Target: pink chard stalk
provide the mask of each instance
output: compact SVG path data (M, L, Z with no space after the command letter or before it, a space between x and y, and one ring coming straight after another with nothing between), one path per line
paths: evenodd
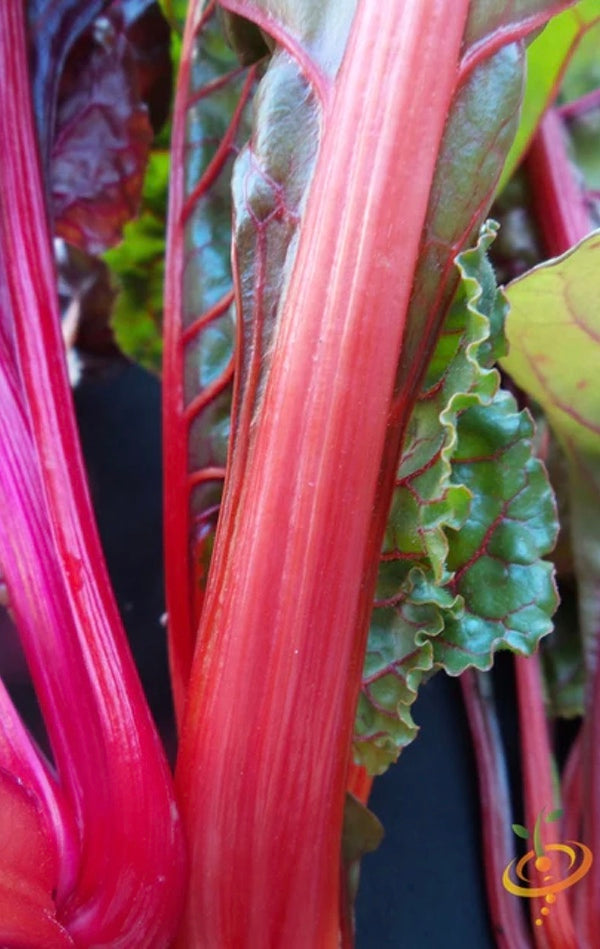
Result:
M214 63L214 4L190 4L175 106L167 264L164 386L167 577L170 650L181 735L176 780L190 851L190 884L179 945L337 945L346 915L339 863L346 787L364 785L363 775L348 771L366 644L388 514L416 403L459 279L453 258L477 239L517 121L525 34L541 26L558 4L489 5L477 3L287 4L230 1L222 4L227 29L247 71L232 62ZM488 668L494 643L528 652L549 623L532 603L524 572L522 598L510 623L504 605L479 641L456 650L450 636L423 650L421 670L444 664L456 674L471 662ZM458 549L445 603L473 597L473 563L483 560L513 496L507 496L471 553ZM233 277L214 258L219 226L217 195L233 164ZM235 378L229 451L216 537L212 528L225 459L216 424L230 395L232 370ZM235 102L216 142L210 120L211 103L227 89ZM231 334L232 287L235 301L235 355L210 360L211 347ZM410 555L393 543L387 561L420 560L414 540ZM539 588L549 610L554 602L547 569ZM444 376L422 398L428 405L447 384ZM402 612L400 593L384 604ZM418 473L437 463L439 445ZM531 484L542 475L531 461ZM258 75L251 113L246 107Z
M0 737L3 840L15 841L4 854L0 895L0 940L3 945L36 946L105 945L128 947L166 946L170 942L180 908L183 862L182 836L168 770L130 657L108 582L87 492L64 361L43 176L31 104L24 5L20 0L8 0L0 9L0 56L3 78L0 88L1 192L0 333L0 473L0 561L9 607L17 624L45 720L55 763L52 767L33 745L3 692ZM75 4L38 6L40 16L49 15L44 28L62 30ZM9 828L7 814L15 815Z
M518 122L526 42L568 0L357 0L189 0L173 114L165 285L163 398L166 582L170 666L179 737L174 787L124 638L93 521L65 366L52 238L58 235L93 256L114 245L138 205L152 132L141 96L147 79L136 57L140 0L2 0L0 15L0 580L21 639L49 736L52 762L37 749L4 690L0 690L0 827L9 841L0 882L0 944L9 946L220 947L332 947L352 944L352 881L357 859L369 844L348 844L348 800L362 815L372 776L382 772L417 731L409 713L420 682L435 670L489 669L497 647L528 655L548 629L555 598L551 567L539 560L554 542L554 508L546 477L531 448L532 423L498 387L504 308L485 255L496 231L484 223ZM521 946L524 928L492 892L492 901ZM480 714L480 743L495 738ZM471 687L473 715L482 710Z

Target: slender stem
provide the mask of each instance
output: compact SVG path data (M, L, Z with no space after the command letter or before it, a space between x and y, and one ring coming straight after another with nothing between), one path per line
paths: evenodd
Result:
M506 867L514 857L514 844L511 832L512 815L505 757L494 705L490 676L468 669L460 678L460 682L477 763L481 811L486 888L494 935L499 949L529 949L531 941L526 929L518 899L502 886L502 877Z
M597 944L600 931L600 875L598 855L600 851L600 808L599 804L600 778L600 755L598 751L600 739L600 663L596 658L596 666L586 692L585 712L581 735L578 742L581 773L581 785L574 790L578 793L582 819L582 838L594 855L595 859L589 872L579 885L574 896L575 918L582 949L591 949ZM600 629L595 634L596 644L600 639Z
M183 209L185 198L186 119L192 61L192 50L198 23L197 4L192 6L186 21L176 94L171 149L170 193L167 238L168 257L166 262L164 330L163 385L164 491L165 581L167 599L169 664L176 716L179 725L182 716L194 645L193 614L193 599L190 589L190 568L187 555L191 528L188 495L188 467L187 424L185 420L184 378L183 279L185 252Z
M600 89L594 89L572 101L561 104L556 108L562 119L568 119L585 115L600 108Z
M556 109L550 109L544 117L532 142L526 165L532 192L534 208L547 252L552 256L558 256L587 235L591 228L590 218L584 195L575 177L572 165L568 155L564 126Z

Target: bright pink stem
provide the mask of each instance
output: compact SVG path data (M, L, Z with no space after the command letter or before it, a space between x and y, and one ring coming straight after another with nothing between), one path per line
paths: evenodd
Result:
M251 430L245 471L227 485L190 684L177 776L191 853L191 882L180 946L338 946L341 825L350 746L381 536L372 534L374 508L387 510L389 494L378 494L378 481L406 312L437 153L454 86L468 2L363 2L359 3L341 70L324 104L322 145L303 223L296 260L276 333L260 413Z
M61 907L61 920L81 944L127 947L165 946L171 938L179 910L182 873L182 841L167 768L131 659L108 581L89 500L66 373L57 306L56 284L30 98L23 2L8 0L0 5L0 140L4 144L0 171L0 246L6 289L0 296L3 351L0 355L2 465L0 469L0 559L12 607L42 707L58 771L80 835L81 861L76 889Z

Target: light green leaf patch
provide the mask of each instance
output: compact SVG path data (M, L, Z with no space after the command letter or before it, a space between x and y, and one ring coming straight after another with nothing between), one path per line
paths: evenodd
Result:
M123 242L103 255L120 290L112 319L113 328L120 348L130 357L156 372L160 371L162 352L162 323L166 214L169 168L168 150L157 145L151 153L145 178L140 215L125 226Z
M491 365L505 350L503 331L505 304L485 254L495 234L495 225L486 225L476 248L457 258L462 279L429 367L423 389L410 421L385 538L356 725L355 758L372 773L382 773L418 732L410 713L419 685L439 667L457 675L470 665L489 669L495 649L504 647L528 654L551 626L549 617L557 604L550 565L538 559L552 547L556 529L553 499L543 468L531 452L532 421L526 413L517 413L513 397L498 390L499 376Z
M566 454L569 475L572 545L578 585L579 621L585 646L587 673L595 666L596 638L600 629L600 428L600 388L598 384L600 361L600 232L595 232L563 256L538 267L509 286L507 292L511 308L507 329L511 352L502 364L518 385L542 406Z
M520 162L544 113L556 97L563 74L583 38L593 25L600 20L600 0L579 0L581 1L552 19L541 33L530 45L527 52L527 77L522 106L520 123L515 139L507 157L500 181L498 191L502 190Z

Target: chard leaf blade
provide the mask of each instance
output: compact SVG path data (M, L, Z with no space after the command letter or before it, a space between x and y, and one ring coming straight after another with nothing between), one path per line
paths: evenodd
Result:
M59 83L66 58L70 49L79 36L87 29L104 5L103 0L90 0L84 4L76 0L28 0L26 5L30 46L33 103L43 167L48 167L54 131Z
M182 710L215 531L229 441L235 328L231 263L231 231L232 201L230 181L235 158L249 134L248 116L255 84L255 67L242 68L223 37L215 2L194 10L187 24L178 82L171 153L172 169L165 293L164 382L165 494L179 500L169 508L168 543L180 553L167 557L166 574L170 653L175 704L178 715ZM180 16L179 6L171 13Z
M550 628L549 616L557 605L550 566L538 559L551 548L556 530L553 499L543 469L531 453L532 424L526 413L517 413L512 397L498 389L498 374L490 364L505 351L503 328L505 305L485 255L496 231L491 224L483 231L477 248L458 257L461 281L428 370L425 385L410 420L384 545L376 603L369 638L355 737L355 758L373 773L381 773L417 732L409 711L421 681L440 667L456 676L469 666L487 670L497 647L529 652Z
M578 583L579 617L588 674L596 663L597 634L600 629L600 607L597 593L600 582L600 398L597 381L600 356L599 281L600 232L596 231L562 256L540 266L508 286L507 293L511 306L507 329L511 349L502 364L519 385L542 406L565 452L569 473L572 546Z

